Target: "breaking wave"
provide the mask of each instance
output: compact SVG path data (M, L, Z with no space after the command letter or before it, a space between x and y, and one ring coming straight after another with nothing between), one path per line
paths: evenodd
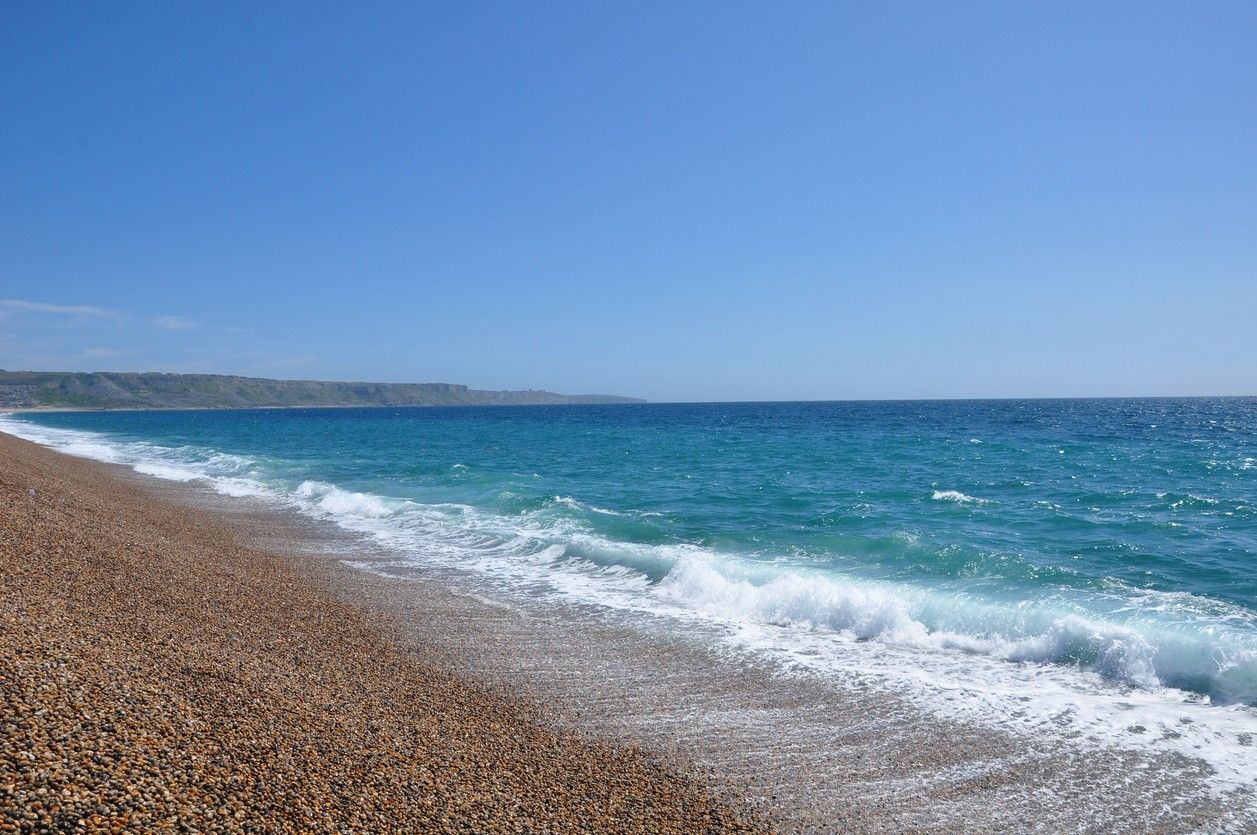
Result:
M859 576L680 543L641 543L610 538L594 529L594 518L631 515L559 495L516 513L496 513L464 504L437 504L349 489L315 478L284 477L265 462L197 447L168 447L75 430L48 427L0 416L0 430L77 455L128 466L151 476L180 482L201 481L227 496L260 496L376 539L397 554L399 565L436 565L479 574L508 592L521 589L623 609L760 631L777 648L827 641L848 641L846 658L833 656L833 664L888 664L891 656L909 679L936 668L939 681L982 669L989 686L996 690L1000 669L1044 669L1068 691L1069 674L1082 674L1117 690L1111 704L1124 692L1146 692L1161 705L1192 703L1205 707L1257 705L1257 625L1251 611L1189 594L1129 589L1095 598L1006 599ZM971 504L987 501L953 490L934 490L932 500Z
M932 494L932 499L936 501L948 501L960 503L985 504L988 500L970 496L959 491L953 490L935 490Z

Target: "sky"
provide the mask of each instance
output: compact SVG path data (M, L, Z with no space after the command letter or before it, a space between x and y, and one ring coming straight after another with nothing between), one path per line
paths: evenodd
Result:
M661 3L3 3L0 16L0 369L212 371L287 378L457 382L479 387L629 394L656 400L730 400L1257 394L1257 3L671 2Z

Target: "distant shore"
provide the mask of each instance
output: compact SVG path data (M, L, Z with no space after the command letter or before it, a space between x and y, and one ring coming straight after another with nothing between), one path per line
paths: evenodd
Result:
M352 381L288 380L217 374L183 374L152 372L107 372L12 371L0 370L0 409L54 407L98 409L192 409L443 406L464 405L537 405L625 403L644 402L637 398L602 394L561 394L538 389L510 390L482 390L455 383L387 383Z
M505 408L607 405L643 405L645 400L611 404L575 402L571 403L524 403L512 404L504 403L482 404L469 403L445 404L390 404L386 405L356 404L274 405L256 406L121 406L117 407L75 406L0 407L0 414L13 413L45 413L175 412L198 411L288 411L311 410L378 409Z
M4 723L0 736L0 829L109 828L260 831L321 829L510 832L765 832L749 813L721 803L701 782L666 767L646 753L550 728L539 706L494 693L406 652L363 612L323 591L316 568L275 553L243 547L231 530L210 514L166 503L112 477L106 466L71 458L0 433L0 625L0 694Z

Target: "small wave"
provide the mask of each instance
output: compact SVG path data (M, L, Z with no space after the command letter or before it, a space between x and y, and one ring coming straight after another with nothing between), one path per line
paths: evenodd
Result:
M307 480L301 483L294 494L299 498L307 500L320 510L326 513L338 516L349 516L378 519L394 515L396 507L390 505L389 501L377 495L344 490L333 485L323 482Z
M1246 628L1233 633L1219 612L1187 613L1182 602L1160 593L1156 600L1127 599L1131 606L1114 621L1099 613L1053 612L1038 603L1008 604L947 595L902 584L850 580L828 572L815 573L717 555L693 544L652 545L605 539L576 520L538 511L507 517L460 505L421 505L410 500L345 489L324 481L306 480L293 487L269 485L252 476L251 459L212 451L119 441L95 433L52 428L0 417L0 429L75 454L128 464L141 472L176 481L207 480L218 492L234 496L269 496L393 543L412 554L448 558L453 565L476 565L503 576L530 566L559 574L578 564L623 578L636 577L631 586L718 618L797 627L908 646L982 654L1015 662L1073 665L1120 684L1141 687L1167 686L1207 695L1218 703L1257 703L1257 650L1247 638L1225 637L1248 634ZM953 490L935 490L933 500L980 504L988 501ZM582 511L615 513L559 494L553 503Z
M260 481L247 478L219 478L212 481L214 489L218 492L229 497L241 498L248 497L275 498L275 492Z
M1198 496L1189 493L1184 495L1171 503L1171 508L1198 508L1216 505L1220 502L1213 498Z
M275 491L254 477L255 461L243 456L188 446L178 447L165 447L139 441L124 441L88 431L49 427L14 419L9 415L0 415L0 431L56 449L63 453L104 462L129 466L137 472L165 480L180 482L204 481L217 492L232 497L276 497Z
M1124 624L1041 607L1007 607L975 601L965 594L954 597L894 584L844 579L798 570L785 570L763 582L744 575L746 568L710 557L692 555L681 562L660 582L660 591L669 598L721 618L848 634L860 640L875 640L898 645L985 655L1013 662L1074 666L1094 673L1111 683L1142 688L1170 687L1203 693L1219 704L1257 704L1257 651L1245 645L1229 648L1215 636L1155 631L1150 624Z
M0 415L0 430L15 436L35 443L52 447L67 454L108 463L126 463L124 457L115 445L104 441L90 433L51 428L12 419L10 414Z
M583 503L575 499L565 496L557 495L551 500L556 504L562 505L574 510L578 510L587 511L603 515L618 516L624 515L617 511Z
M192 481L206 478L205 474L192 469L153 462L143 462L134 465L133 469L137 472L163 479L184 482Z
M948 501L960 503L987 504L989 500L971 496L955 490L934 490L931 498L936 501Z
M1184 749L1222 762L1214 727L1253 728L1251 705L1257 704L1257 648L1250 616L1210 600L1123 588L1083 599L999 599L754 560L687 543L631 543L599 535L588 513L656 517L660 512L612 511L559 495L539 508L534 497L522 496L513 515L455 503L429 504L349 489L298 475L264 479L265 467L249 459L192 447L166 448L89 432L51 428L0 416L0 429L81 456L130 465L138 471L176 481L203 479L226 496L266 496L298 511L374 537L395 554L398 566L442 566L476 572L490 587L515 593L591 604L702 623L732 625L731 633L764 635L784 648L832 648L829 672L864 671L880 664L883 675L902 676L905 684L928 677L965 690L967 698L931 703L973 705L970 691L1003 693L992 712L1001 721L1044 681L1060 685L1061 700L1092 694L1098 715L1114 716L1126 699L1141 702L1149 715L1164 713L1171 728L1189 708L1207 741ZM975 506L991 502L956 490L933 490L932 500ZM1181 490L1161 500L1210 502ZM1251 747L1234 755L1251 776ZM915 534L903 533L895 538L915 547Z

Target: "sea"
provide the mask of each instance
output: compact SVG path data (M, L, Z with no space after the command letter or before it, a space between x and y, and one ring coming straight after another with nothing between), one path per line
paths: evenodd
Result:
M1257 398L582 405L565 406L14 413L0 416L0 431L167 480L202 483L227 496L254 497L359 534L390 554L384 572L460 571L497 598L616 611L649 633L701 628L787 672L875 682L947 720L982 723L1016 734L1182 754L1206 762L1221 790L1254 786L1257 775Z

